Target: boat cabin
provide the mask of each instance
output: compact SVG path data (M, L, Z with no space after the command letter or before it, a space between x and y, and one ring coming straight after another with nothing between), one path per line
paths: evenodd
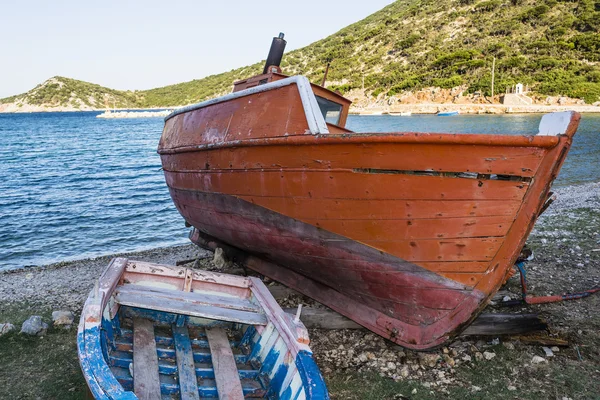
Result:
M342 131L346 131L345 128L350 106L352 102L348 99L321 86L311 83L311 87L315 96L321 112L329 128L332 133L338 133L335 128L341 128ZM281 73L281 68L274 66L270 66L269 72L234 82L234 86L233 93L287 78L290 76Z

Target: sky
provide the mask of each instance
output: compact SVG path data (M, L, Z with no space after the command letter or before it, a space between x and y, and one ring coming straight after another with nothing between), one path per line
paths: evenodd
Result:
M191 80L226 71L265 59L273 36L284 31L287 42L287 51L306 46L368 16L394 1L388 0L365 0L242 1L238 0L154 1L116 1L58 0L52 1L0 0L0 98L22 93L51 77L57 75L83 80L116 89L143 90Z

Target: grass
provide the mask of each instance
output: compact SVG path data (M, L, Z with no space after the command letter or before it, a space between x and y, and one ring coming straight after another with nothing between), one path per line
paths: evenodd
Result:
M42 337L34 337L18 334L19 327L30 315L40 315L47 324L51 325L51 310L34 310L27 304L18 304L10 307L1 307L0 312L0 322L9 321L15 325L16 330L0 338L0 399L38 399L59 400L81 399L85 398L87 387L79 366L76 345L76 328L74 325L70 330L56 329L50 326L46 335Z

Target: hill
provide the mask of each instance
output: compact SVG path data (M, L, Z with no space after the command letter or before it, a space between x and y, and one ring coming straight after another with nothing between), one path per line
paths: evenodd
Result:
M480 92L485 95L491 95L491 61L496 58L495 93L501 93L519 81L541 96L566 96L583 99L589 104L600 101L600 0L445 0L399 0L366 18L306 47L287 53L281 66L286 74L305 74L314 82L320 82L328 60L332 60L327 87L346 93L353 91L371 99L395 96L428 87L447 89L458 87L468 93ZM145 91L119 92L122 104L137 104L142 107L177 106L204 100L231 91L232 82L259 72L263 65L259 63L197 80Z
M120 108L137 107L141 105L141 98L133 92L115 90L79 80L56 76L47 80L26 93L14 96L0 100L0 104L5 104L7 109L10 105L10 111L30 111L54 109L61 110L82 110L101 109L107 106Z

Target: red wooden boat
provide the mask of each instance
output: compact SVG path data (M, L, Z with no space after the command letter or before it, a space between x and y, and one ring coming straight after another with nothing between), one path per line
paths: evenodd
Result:
M263 74L236 83L231 94L181 109L167 117L159 148L167 184L179 212L194 229L191 239L204 247L225 247L250 267L309 296L392 341L409 348L424 349L439 345L461 331L480 312L506 279L549 196L549 190L567 154L581 117L575 112L556 113L543 116L538 135L516 136L482 134L402 133L354 133L344 128L351 101L299 76L285 77L270 56Z

